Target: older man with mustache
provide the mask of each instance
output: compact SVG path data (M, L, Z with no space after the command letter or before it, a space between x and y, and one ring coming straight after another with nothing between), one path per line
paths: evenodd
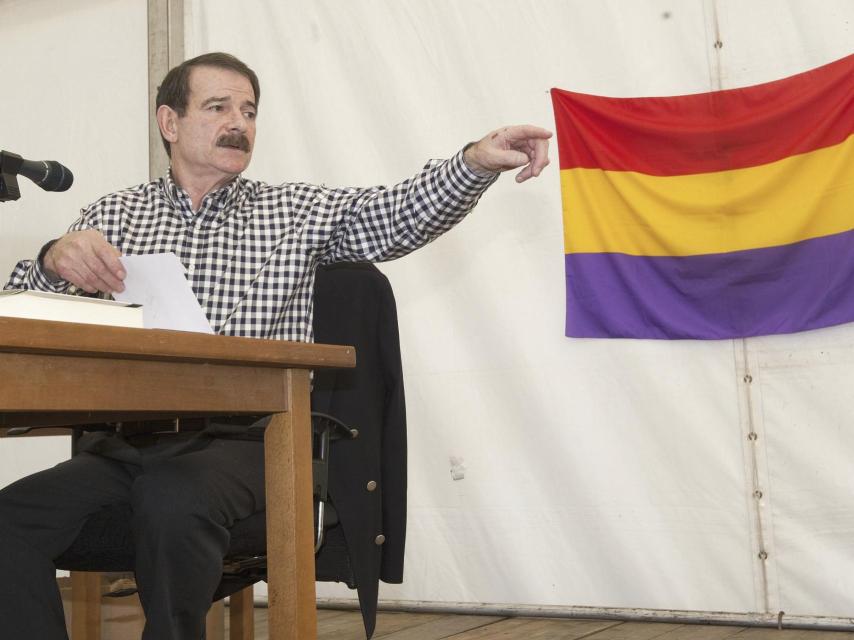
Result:
M220 334L304 341L312 340L312 289L316 266L341 261L383 261L403 256L444 233L464 217L502 170L519 169L518 182L538 175L547 164L548 131L532 126L503 127L468 145L445 162L432 162L414 176L391 188L337 189L305 184L270 185L242 177L254 148L260 89L256 74L234 56L213 52L185 62L169 72L158 92L156 117L171 163L164 178L106 196L85 209L66 235L45 245L37 259L19 261L6 287L89 294L120 292L126 275L118 256L173 251L187 269L188 279L214 330ZM70 546L86 519L105 505L132 505L137 584L146 616L143 640L202 639L206 612L221 575L221 560L228 546L228 527L264 506L262 424L224 434L214 428L180 441L98 435L81 444L84 452L67 462L21 480L0 491L0 619L9 638L66 639L61 602L56 588L52 561Z

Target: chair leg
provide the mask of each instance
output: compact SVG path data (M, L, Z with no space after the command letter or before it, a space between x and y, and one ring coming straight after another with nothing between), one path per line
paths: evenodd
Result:
M205 640L224 640L224 600L220 600L213 603L206 617L206 631Z
M71 572L71 640L101 640L101 574L96 572Z
M230 628L229 633L229 640L254 640L254 586L250 586L230 596L229 617Z

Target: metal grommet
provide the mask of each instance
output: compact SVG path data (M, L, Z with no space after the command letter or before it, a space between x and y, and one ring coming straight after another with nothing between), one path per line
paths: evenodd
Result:
M385 536L383 534L379 534L381 535L376 536L375 540L374 541L377 546L384 544L385 540Z
M372 480L368 482L367 481L366 487L367 491L372 492L377 488L377 482Z

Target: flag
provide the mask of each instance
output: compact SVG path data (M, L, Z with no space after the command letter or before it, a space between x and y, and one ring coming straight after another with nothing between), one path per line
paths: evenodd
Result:
M674 339L719 339L794 332L854 321L854 54L827 65L777 81L738 89L672 97L612 98L552 89L558 143L563 207L568 336Z

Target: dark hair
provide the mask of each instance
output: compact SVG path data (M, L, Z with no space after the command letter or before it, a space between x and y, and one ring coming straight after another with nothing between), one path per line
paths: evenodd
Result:
M189 81L192 69L201 66L214 67L234 71L246 77L250 82L254 93L256 107L260 99L260 88L257 76L253 70L235 56L221 52L214 52L200 55L184 62L169 71L158 88L155 111L162 105L170 106L181 118L185 115L190 92ZM167 153L171 158L170 143L160 134Z

